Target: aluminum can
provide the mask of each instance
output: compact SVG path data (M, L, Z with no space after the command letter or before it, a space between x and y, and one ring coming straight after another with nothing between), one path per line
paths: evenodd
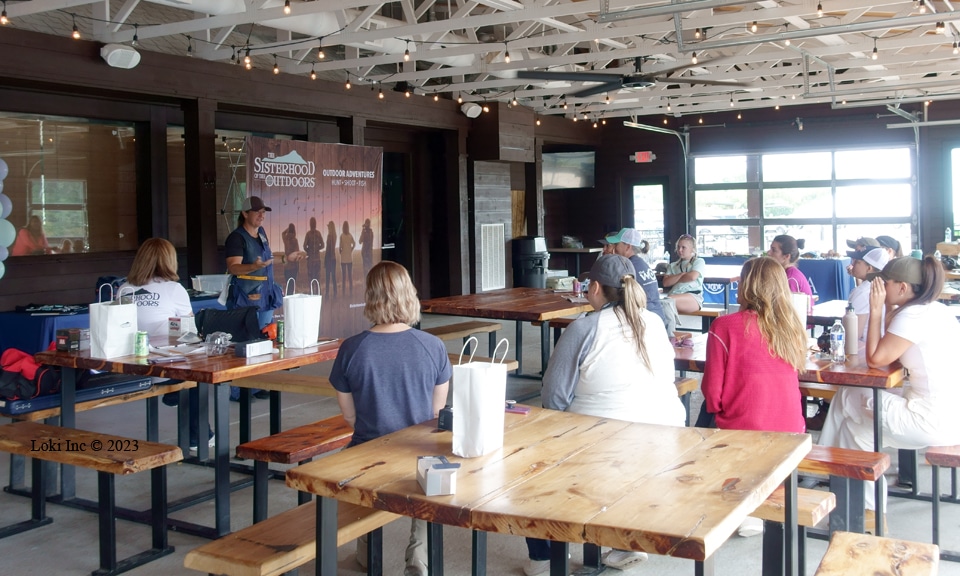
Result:
M284 320L279 318L276 322L277 330L276 343L281 346L284 344Z
M136 334L134 355L140 357L148 356L149 352L149 345L148 332L144 331L138 331Z

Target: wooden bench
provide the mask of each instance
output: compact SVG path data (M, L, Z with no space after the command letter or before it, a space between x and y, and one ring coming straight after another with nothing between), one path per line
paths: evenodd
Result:
M181 461L183 457L179 447L33 422L19 422L0 426L0 450L33 458L32 519L0 529L0 538L15 534L46 524L51 521L45 514L44 468L41 461L49 461L96 470L98 474L99 515L99 550L100 568L94 575L119 574L171 553L175 550L167 542L167 515L166 464ZM115 505L115 475L128 475L151 470L151 504L152 548L117 562Z
M960 446L947 446L943 447L929 447L926 452L926 461L932 468L932 489L931 493L932 511L932 541L934 545L940 545L940 500L941 496L939 475L941 467L953 469L954 475L953 491L956 492L956 470L960 465ZM960 553L949 551L941 551L941 557L953 561L960 561Z
M304 394L336 397L336 391L327 377L300 373L299 371L280 370L263 374L233 380L233 384L245 388L258 388L263 390Z
M815 445L797 468L801 474L829 475L830 489L837 497L837 506L830 518L830 531L849 531L864 532L866 517L864 507L865 481L877 482L891 464L889 454ZM882 522L882 517L874 522Z
M497 332L502 329L502 325L496 322L478 321L467 321L422 329L422 331L429 333L443 340L451 340L462 339L464 345L473 334L488 333L488 354L492 355L497 343L496 338Z
M912 576L933 576L938 573L939 563L939 548L935 545L838 531L833 534L827 550L816 572L816 576L847 576L853 574Z
M316 552L316 502L314 501L270 517L263 521L195 548L187 553L184 562L184 567L210 574L226 574L232 576L264 576L281 574L294 569L314 559ZM337 545L340 546L372 531L368 553L368 574L378 574L382 569L382 527L401 516L392 513L340 502L338 502L338 517Z
M810 397L821 398L829 402L835 395L839 391L840 387L835 385L821 383L801 382L800 387L801 394L805 397Z
M691 393L699 388L699 382L696 378L678 377L675 380L676 391L684 407L686 416L686 425L691 426L690 417L690 403Z
M268 514L268 463L294 464L309 461L314 457L346 446L352 438L353 429L340 414L319 421L238 445L236 449L236 456L241 459L254 460L254 477L253 522L257 523L266 519ZM298 503L303 504L310 501L310 493L300 492L298 496Z
M681 313L680 316L697 316L701 317L702 327L701 331L704 333L708 332L713 320L725 314L727 312L722 308L701 307L703 308L693 312Z
M764 520L762 572L764 576L782 574L784 544L785 491L781 485L750 515ZM806 530L815 526L825 518L836 506L835 494L826 491L797 488L798 574L805 574L805 552Z

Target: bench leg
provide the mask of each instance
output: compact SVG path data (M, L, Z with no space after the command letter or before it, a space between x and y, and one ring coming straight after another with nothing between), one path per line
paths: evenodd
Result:
M438 523L427 522L428 572L428 576L443 576L443 525Z
M253 523L257 523L262 521L267 518L268 510L268 477L269 471L267 462L258 460L254 462L254 484L253 507Z
M496 348L497 342L497 331L493 331L488 333L488 356L492 358Z
M465 355L470 355L472 350L472 345L473 344L469 343L470 336L467 336L463 338L463 344L462 348Z
M695 576L713 576L715 573L715 558L712 556L701 562L695 562Z
M689 392L680 397L680 399L685 411L685 424L688 428L691 426L690 415L690 405L691 393Z
M598 545L590 543L585 543L583 546L583 563L584 567L596 569L600 569L600 563L601 549Z
M115 480L112 473L98 471L99 521L100 570L94 573L112 573L117 566L116 555L115 500L114 495Z
M239 401L240 405L240 444L251 441L251 410L252 398L251 389L247 388L241 388Z
M931 494L932 510L932 543L939 546L940 506L940 484L939 477L940 467L936 465L932 465L931 469L932 475L932 490Z
M281 392L273 390L269 394L269 407L270 435L281 433L281 419L282 413Z
M779 522L775 522L764 520L763 525L764 529L762 537L762 576L777 576L784 573L784 537L783 524Z
M31 502L32 510L31 519L8 526L0 529L0 539L51 523L53 519L46 516L46 495L43 488L45 484L46 462L35 457L32 461L32 489Z
M516 333L515 348L518 365L516 373L518 376L522 375L522 357L523 353L522 336L522 322L518 320L515 323Z
M367 550L367 576L383 576L383 533L382 528L378 528L367 534L368 543Z
M151 496L152 504L151 508L152 546L154 551L166 551L173 552L173 548L168 546L167 529L167 493L166 466L160 466L151 470Z
M306 504L312 501L312 493L304 491L298 491L298 506ZM308 458L298 463L298 465L302 465L310 462L314 459Z
M472 534L472 567L471 576L484 576L486 572L487 546L487 532L473 529Z
M189 425L191 416L189 408L191 404L191 395L196 394L200 395L196 387L191 389L181 389L179 392L177 411L178 419L178 440L177 442L185 458L189 456Z
M317 576L337 576L337 536L338 524L337 520L338 508L338 501L331 498L319 497L317 505L317 517L315 529L316 539L316 548L315 563Z
M918 474L917 450L911 449L898 449L898 485L902 487L911 487L911 495L915 496L919 494L919 488L917 480Z
M150 398L146 399L146 431L147 441L154 442L159 442L159 398L155 396Z
M550 541L550 576L566 576L570 574L569 548L569 544L565 542Z

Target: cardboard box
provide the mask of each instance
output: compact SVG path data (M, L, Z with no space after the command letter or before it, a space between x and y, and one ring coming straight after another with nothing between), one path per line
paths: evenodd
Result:
M56 332L56 351L80 351L80 328L70 328L68 329L58 329Z
M426 496L450 495L456 492L456 473L460 466L460 463L451 463L443 456L419 456L417 464L417 479Z

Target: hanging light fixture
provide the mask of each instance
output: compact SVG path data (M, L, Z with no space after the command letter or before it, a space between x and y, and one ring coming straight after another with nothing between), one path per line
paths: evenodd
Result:
M487 114L490 110L488 105L487 105L485 101L482 107L482 111Z
M511 104L513 107L517 107L519 104L515 94L511 102Z
M567 110L568 109L568 105L566 100L566 96L565 95L561 95L561 99L563 102L562 106L564 110Z
M76 17L74 14L73 19L72 34L72 38L78 41L81 37L78 27L76 23Z
M609 105L611 102L611 100L608 93L605 96L605 103Z
M700 40L702 36L701 29L696 27L694 37L695 35L695 39Z
M409 41L406 42L406 47L405 51L403 55L403 58L405 62L409 62L410 60Z
M785 46L790 46L791 42L790 38L786 38L784 42ZM785 23L784 26L784 33L788 32L789 24L790 23Z
M312 80L316 80L317 77L314 66L312 63L311 68L310 79Z
M134 34L130 44L133 46L137 46L139 38L138 37L138 24L134 24ZM188 41L190 39L189 35L188 37Z
M439 96L436 92L433 96L433 100L436 102L440 101L439 100Z
M193 57L193 52L192 37L188 36L187 35L188 43L187 50L187 54L185 54L189 57ZM134 38L136 39L136 34Z
M462 104L463 103L463 99L461 95L458 95L457 100L458 104Z
M734 107L735 105L735 103L732 94L730 97L730 107Z
M935 32L938 34L944 34L945 32L945 23L942 21L937 21L935 27Z
M693 64L697 64L698 62L698 60L696 52L693 52L691 58L692 65Z
M504 62L506 63L510 63L511 61L511 56L510 56L508 43L505 42L505 51Z
M953 54L955 55L960 54L960 45L958 45L958 41L954 40L952 48L953 50Z
M742 119L742 114L739 112L738 111L737 118L738 120Z
M817 15L818 17L822 17L823 15L823 8L821 2L818 1L817 10Z
M352 82L351 84L349 73L347 73L347 77L345 83L345 89L349 91L352 87Z
M325 54L322 45L318 47L318 59L320 60L324 60L325 58ZM322 37L321 39L321 43L322 41Z
M663 122L664 125L667 125L668 123L668 118L666 117L664 117Z
M382 90L382 88L380 88L378 94L378 99L380 100L384 100L385 98L385 96Z
M877 60L878 58L877 40L878 39L874 38L874 46L871 55L871 59L873 60Z
M273 69L273 74L275 75L279 75L280 71L278 64L276 55L274 55L274 59L275 61Z
M924 0L915 0L915 5L921 14L925 14L927 10L925 2L922 1Z
M252 68L252 61L250 55L250 51L249 47L246 51L244 59L244 65L247 70L251 70Z
M804 127L803 125L803 121L801 118L797 117L795 121L798 131L803 131Z
M703 119L702 115L699 119L698 123L701 124L703 124Z
M290 0L285 0L285 1L283 9L283 13L286 15L290 15L291 13L291 5Z
M411 95L411 91L409 87L408 86L405 90L405 94L404 92L405 97L409 98Z
M672 111L672 106L670 101L668 98L667 105L667 111L670 112Z
M751 23L750 28L750 32L755 33L757 32L758 28L758 22L755 20Z
M541 121L539 117L540 116L537 116L535 122L536 126L540 126L541 125Z
M9 22L6 9L6 0L3 0L2 5L3 5L2 12L0 12L0 25L7 25Z

